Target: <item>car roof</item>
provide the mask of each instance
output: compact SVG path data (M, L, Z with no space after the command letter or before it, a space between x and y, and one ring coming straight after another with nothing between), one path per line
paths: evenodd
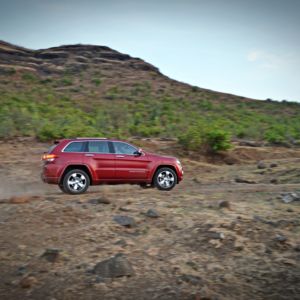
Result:
M127 141L118 139L113 139L115 138L110 139L102 137L76 137L78 138L67 139L63 139L56 141L55 142L55 143L59 143L63 141L69 142L76 141L84 141L97 140L101 140L115 142L123 142L128 143Z

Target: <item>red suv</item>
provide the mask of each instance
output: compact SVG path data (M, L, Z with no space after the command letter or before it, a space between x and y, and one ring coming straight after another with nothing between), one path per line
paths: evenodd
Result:
M181 164L177 158L164 156L148 153L124 141L99 138L77 138L75 139L64 139L56 142L42 158L44 162L42 177L44 182L52 184L58 184L63 192L73 194L79 194L83 193L88 189L89 185L108 184L138 184L142 187L156 187L161 190L169 191L178 183L183 179L183 172Z

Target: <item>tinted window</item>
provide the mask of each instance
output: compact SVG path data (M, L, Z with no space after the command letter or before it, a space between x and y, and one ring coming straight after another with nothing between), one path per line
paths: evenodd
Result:
M68 145L67 146L64 150L64 152L83 152L84 150L84 146L85 142L73 142Z
M107 141L89 141L88 144L88 152L103 153L110 153L108 143Z
M115 153L120 154L126 154L133 155L137 150L136 148L126 143L120 142L114 142Z
M53 144L55 145L50 146L48 150L48 153L50 153L56 148L57 144Z

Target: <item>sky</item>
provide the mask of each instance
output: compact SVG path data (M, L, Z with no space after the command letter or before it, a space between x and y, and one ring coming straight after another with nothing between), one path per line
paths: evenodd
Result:
M104 45L132 56L141 58L159 68L162 73L174 79L204 88L259 99L287 100L300 102L300 0L157 0L0 0L0 39L12 43L32 49L37 49L69 44L87 44Z

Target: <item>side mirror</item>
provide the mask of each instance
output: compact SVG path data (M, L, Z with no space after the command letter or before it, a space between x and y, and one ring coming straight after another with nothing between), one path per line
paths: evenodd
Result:
M136 155L134 156L141 156L143 154L143 150L140 148L132 154Z

